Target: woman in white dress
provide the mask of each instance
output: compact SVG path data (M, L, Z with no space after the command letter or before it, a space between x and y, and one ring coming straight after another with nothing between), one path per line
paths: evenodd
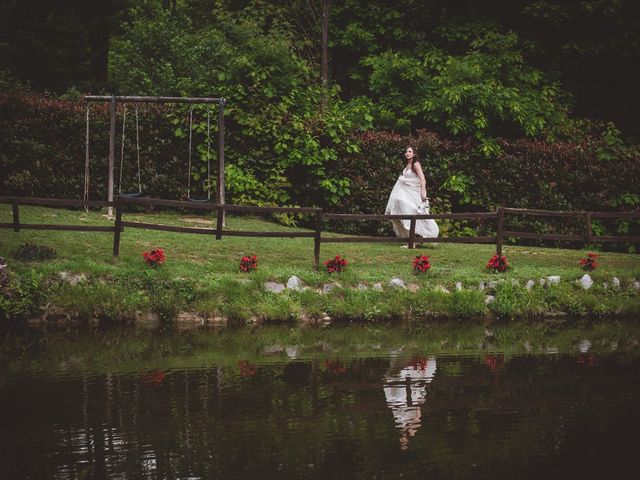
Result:
M405 148L404 156L407 162L404 170L397 180L390 195L385 211L386 215L415 214L429 214L430 210L426 189L426 181L415 150L411 145ZM439 233L439 228L434 219L416 220L415 234L425 238L437 238ZM404 238L409 237L410 219L392 220L393 229L397 237Z

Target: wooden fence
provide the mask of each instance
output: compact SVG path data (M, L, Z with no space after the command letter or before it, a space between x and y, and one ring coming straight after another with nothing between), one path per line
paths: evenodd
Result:
M0 228L8 228L18 232L23 229L108 232L114 233L113 256L119 256L121 234L126 227L186 233L212 235L218 240L225 236L252 237L314 238L314 267L319 268L320 248L322 243L340 242L344 243L361 242L387 242L408 243L409 248L414 248L416 242L477 243L495 243L497 255L501 255L504 239L511 237L524 239L581 242L619 242L640 243L640 236L613 236L593 235L592 222L593 218L640 219L640 211L628 212L582 212L538 210L500 207L494 212L433 214L427 215L384 215L324 213L320 208L288 207L267 207L228 205L144 198L119 197L113 202L0 196L0 203L12 205L13 223L0 223ZM96 226L49 224L29 224L20 222L19 205L30 205L64 207L116 207L115 222L113 226ZM126 205L161 206L195 210L216 211L217 220L216 228L202 228L173 226L139 222L123 221L122 216ZM273 231L269 232L238 231L224 228L223 218L226 212L259 213L293 213L308 214L314 217L314 231L298 232ZM323 220L352 221L387 221L405 219L411 220L409 238L365 236L322 237ZM422 238L415 235L416 221L423 219L471 220L476 219L497 219L496 236ZM563 234L544 234L505 230L505 218L507 214L549 217L576 218L584 220L585 235Z

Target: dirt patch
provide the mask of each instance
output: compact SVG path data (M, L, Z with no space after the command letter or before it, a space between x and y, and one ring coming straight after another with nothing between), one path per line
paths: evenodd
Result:
M208 225L212 225L216 222L213 220L196 217L182 217L177 220L188 223L192 223Z

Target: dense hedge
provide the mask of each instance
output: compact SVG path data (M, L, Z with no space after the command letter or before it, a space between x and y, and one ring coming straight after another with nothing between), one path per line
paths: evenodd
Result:
M84 102L60 100L20 93L0 93L0 183L4 194L79 199L83 197L85 161L86 109ZM141 177L145 194L155 197L178 199L186 198L188 162L188 140L185 135L177 136L175 123L189 124L186 112L142 104L140 115ZM108 178L109 113L107 104L90 104L90 199L106 199ZM128 109L122 192L137 190L137 176L134 117L133 109ZM115 190L118 191L121 146L120 139L122 109L118 116L115 160ZM194 153L195 163L202 166L203 162L198 160L198 155Z
M501 142L502 153L489 158L481 155L473 142L447 139L426 131L418 131L412 138L388 132L367 132L354 135L359 147L359 153L342 152L337 160L329 160L326 167L350 182L350 192L330 210L353 213L380 213L384 211L388 195L404 164L402 152L407 143L414 145L422 160L435 213L455 211L486 211L502 206L564 210L635 210L640 204L640 156L637 148L625 146L606 135L598 134L583 137L582 141L548 143L526 139ZM3 194L72 198L82 198L84 164L85 107L82 102L63 101L15 93L0 95L0 183ZM184 112L146 106L141 115L142 178L147 196L182 200L186 196L187 174L187 140L180 127L186 120ZM106 106L92 105L91 110L91 198L106 198L108 134L108 112ZM543 221L511 217L509 227L558 232L584 232L581 223ZM443 223L443 233L450 234L460 231L470 235L493 229L494 224ZM636 233L640 230L637 222L595 223L595 232ZM134 187L135 145L128 143L124 177L128 179L127 191ZM322 190L308 188L305 204L324 206L331 205ZM376 225L341 226L343 230L389 232L388 227ZM299 183L300 173L291 171L290 183ZM250 150L253 139L247 138L242 148ZM241 192L230 191L228 202ZM120 147L118 142L116 164L118 168ZM127 135L133 139L133 128Z
M417 149L427 180L427 189L432 200L432 213L494 210L497 206L557 210L636 210L640 204L640 156L637 148L626 147L611 141L605 136L589 136L578 142L561 142L549 143L524 139L512 142L501 141L502 153L490 158L482 156L471 141L452 141L427 131L418 131L414 136L408 137L386 132L369 132L359 135L360 154L338 165L344 175L351 179L351 193L342 205L342 211L353 213L379 213L384 211L388 194L405 164L402 154L405 146L411 144ZM527 219L511 216L507 227L542 232L584 232L584 225L578 222ZM596 221L593 229L618 233L639 232L638 223L622 221L605 224ZM464 222L445 225L445 231L465 229L466 234L483 230L482 226L469 230Z

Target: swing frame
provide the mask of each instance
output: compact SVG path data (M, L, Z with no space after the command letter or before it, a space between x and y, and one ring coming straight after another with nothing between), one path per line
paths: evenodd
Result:
M110 103L110 111L109 149L108 158L108 201L113 203L114 197L115 143L116 137L116 108L118 103L148 103L163 104L167 103L192 104L218 104L218 164L217 187L217 204L225 205L224 160L224 107L227 100L223 97L182 97L148 96L87 95L83 98L87 102ZM113 207L109 207L108 212L109 219L113 217ZM191 201L202 202L204 200L190 199ZM191 173L189 172L189 182Z

